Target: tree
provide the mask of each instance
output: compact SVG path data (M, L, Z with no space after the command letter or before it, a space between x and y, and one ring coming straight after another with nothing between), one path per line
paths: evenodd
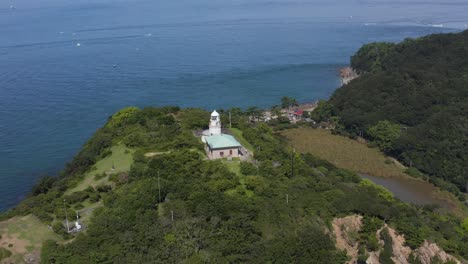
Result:
M348 132L355 134L366 130L380 121L386 120L409 127L392 145L393 148L389 154L429 175L431 181L447 190L441 183L440 178L455 184L459 190L465 190L467 181L463 171L468 153L468 149L463 142L468 142L468 94L466 89L468 82L468 76L465 69L468 64L468 50L466 46L468 39L468 30L455 34L437 34L412 40L406 40L398 44L376 43L363 46L352 58L351 63L353 68L362 75L344 87L337 89L329 101L334 105L333 114L340 116L342 123Z
M38 182L32 189L32 195L38 195L42 193L47 193L47 192L51 187L52 189L53 184L56 182L57 178L50 176L43 176Z
M257 107L253 106L248 108L247 107L246 113L250 116L251 116L253 120L256 120L262 116L262 110Z
M380 121L375 125L370 128L367 132L373 139L382 150L386 152L393 150L393 145L400 136L401 132L400 125L389 122L391 121L384 120L385 121Z
M122 126L131 123L137 122L138 120L138 114L142 112L139 108L135 107L128 107L119 111L111 117L108 123L109 126L112 127Z
M323 100L321 100L318 102L318 106L311 114L311 118L318 122L324 121L328 121L331 117L332 115L333 105L327 101Z
M281 98L281 107L284 108L289 108L293 106L297 106L298 104L296 99L291 97L285 96Z

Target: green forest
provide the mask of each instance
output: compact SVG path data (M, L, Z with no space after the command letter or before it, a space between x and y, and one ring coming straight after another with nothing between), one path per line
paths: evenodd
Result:
M327 104L322 105L321 113L332 114L339 117L338 123L344 133L354 136L361 135L371 140L386 153L395 157L411 168L414 175L424 174L428 176L430 181L449 190L458 195L461 200L466 199L459 191L465 192L468 185L468 30L460 33L432 35L415 39L407 39L399 44L385 43L374 43L363 46L351 59L351 65L361 76L335 92Z
M355 214L364 216L363 229L358 238L361 242L359 259L363 261L368 257L366 252L380 247L372 233L386 223L405 235L408 246L414 249L420 246L425 239L438 243L445 251L457 257L468 258L468 227L461 219L432 207L418 207L401 202L389 192L352 172L338 168L309 154L299 154L290 149L274 128L265 123L249 123L249 114L239 109L231 109L233 126L238 129L255 150L253 162L206 160L201 140L193 135L193 130L206 129L210 113L200 109L181 109L177 107L149 108L142 109L131 107L117 112L94 135L67 166L60 177L45 177L36 185L30 196L13 209L0 216L2 220L18 215L32 214L51 227L66 240L67 244L49 240L43 244L41 259L42 263L287 263L343 263L349 259L346 253L336 248L334 238L329 232L332 218ZM132 164L128 173L110 174L108 182L72 192L101 159L112 157L111 148L118 145L132 149ZM63 221L65 214L64 203L69 216L90 204L98 205L84 231L74 235L66 233ZM389 258L391 249L385 248L383 257ZM227 116L226 111L220 111L223 119ZM100 180L103 175L96 174L95 179Z

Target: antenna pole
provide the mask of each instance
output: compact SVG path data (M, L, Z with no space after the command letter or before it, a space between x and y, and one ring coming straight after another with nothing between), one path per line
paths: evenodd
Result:
M64 206L66 218L66 225L68 234L70 232L69 228L69 224L68 219L67 210L65 200L64 198Z
M286 202L288 205L289 201L289 197L287 193L286 195Z
M231 111L229 111L229 120L230 128L232 128L231 115Z
M171 210L171 219L173 223L174 221L174 212L175 211Z

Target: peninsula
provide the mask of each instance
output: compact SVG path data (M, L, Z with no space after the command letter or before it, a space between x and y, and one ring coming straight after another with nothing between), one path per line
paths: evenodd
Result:
M458 170L465 165L466 119L466 76L461 71L467 67L467 31L459 34L436 35L397 44L373 44L364 46L352 59L352 67L359 75L337 91L330 100L300 107L294 98L283 97L280 105L264 111L254 107L243 110L238 108L209 110L173 106L140 108L127 107L114 114L94 134L57 177L43 177L19 205L0 215L0 263L303 263L461 263L468 258L468 223L463 186L465 178ZM310 135L321 138L313 140L322 148L340 141L344 147L351 140L355 149L370 148L367 153L375 156L361 161L374 160L387 171L410 175L437 184L454 202L456 209L407 203L386 189L358 175L359 170L346 163L345 155L334 158L325 153L310 150Z

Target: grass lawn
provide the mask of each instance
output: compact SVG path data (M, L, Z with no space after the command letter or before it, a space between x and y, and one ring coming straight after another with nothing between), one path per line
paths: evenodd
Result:
M282 134L288 138L291 144L298 151L302 153L310 153L316 156L332 163L336 166L358 172L381 177L386 177L397 176L408 177L404 172L404 167L397 163L387 164L385 161L390 159L376 148L370 148L366 145L355 140L340 136L331 134L329 130L308 128L299 128L284 131Z
M248 150L253 153L254 152L254 148L253 147L243 136L243 135L242 131L236 128L229 128L229 130L232 134L239 142L240 143Z
M98 161L95 165L95 169L87 173L82 181L74 188L67 190L66 194L70 194L74 192L83 190L90 186L96 186L104 183L108 183L108 176L102 178L98 180L94 179L96 174L101 174L105 172L110 172L115 173L124 172L129 170L133 162L133 154L134 150L128 148L123 145L118 145L111 148L112 154ZM113 171L112 169L113 164L115 169Z
M38 254L44 241L49 240L62 241L62 238L47 227L47 226L32 215L25 216L17 216L2 222L0 222L0 247L7 249L13 253L11 258L14 259L15 263L22 263L22 255L29 253L33 253Z

